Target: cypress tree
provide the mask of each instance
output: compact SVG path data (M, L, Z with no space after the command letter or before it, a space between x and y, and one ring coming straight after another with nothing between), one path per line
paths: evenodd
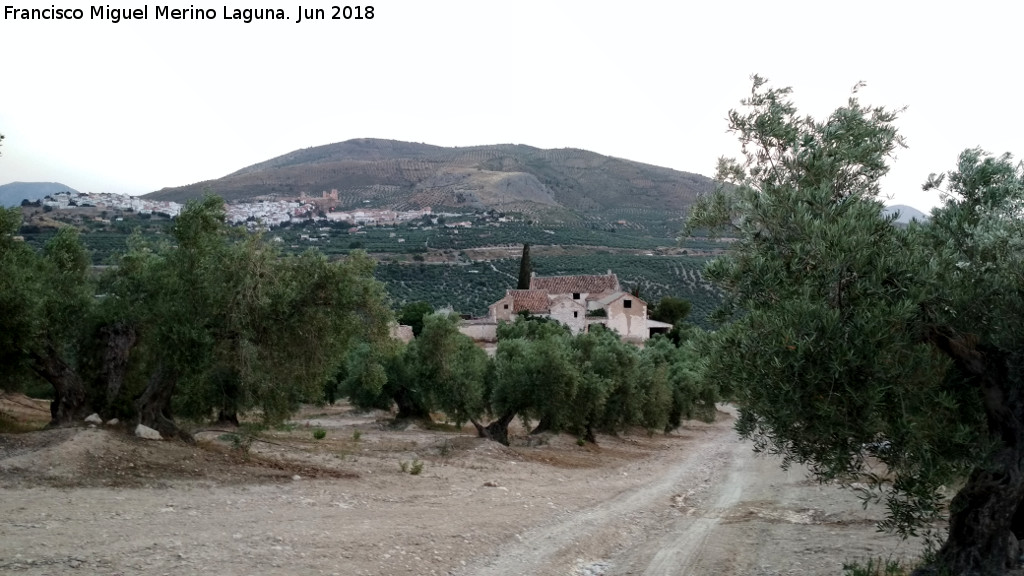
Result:
M519 275L517 289L529 289L532 272L532 267L530 259L530 244L525 242L521 258Z

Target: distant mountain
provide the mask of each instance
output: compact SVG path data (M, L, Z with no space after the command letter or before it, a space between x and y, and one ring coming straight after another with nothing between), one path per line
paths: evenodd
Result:
M0 205L7 207L19 206L23 200L35 201L49 195L65 191L78 192L72 188L63 184L52 182L13 182L8 184L0 185Z
M901 224L909 224L911 220L916 220L919 222L925 222L929 220L928 215L912 207L904 205L894 205L885 207L883 214L887 216L896 212L900 213L895 222Z
M150 193L147 198L183 202L210 192L232 201L274 196L291 197L304 192L318 197L325 191L338 190L340 209L363 207L405 209L431 208L438 210L478 209L528 213L540 220L598 219L608 221L625 221L678 218L699 194L715 187L708 177L574 149L545 150L523 145L494 145L463 147L442 147L417 143L375 139L358 139L291 152L240 170L219 179Z

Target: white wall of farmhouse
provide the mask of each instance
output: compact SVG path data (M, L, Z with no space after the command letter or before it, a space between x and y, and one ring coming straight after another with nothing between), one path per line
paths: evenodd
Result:
M470 321L460 323L459 330L462 334L468 336L476 342L497 342L497 322L490 322Z
M493 321L497 322L498 320L511 321L514 315L513 308L513 298L511 295L507 295L489 307L490 317Z
M568 326L574 336L586 330L586 308L585 301L581 299L575 301L570 295L557 297L551 302L550 317Z
M620 334L623 339L642 341L649 339L649 330L647 324L647 305L644 301L629 294L626 294L607 304L605 308L607 312L606 326Z

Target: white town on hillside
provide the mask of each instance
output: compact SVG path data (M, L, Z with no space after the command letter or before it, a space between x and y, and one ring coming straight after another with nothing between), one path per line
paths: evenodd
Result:
M330 207L326 208L320 205L319 199L309 198L303 194L299 199L258 201L225 204L226 220L230 224L272 228L287 223L297 223L311 221L349 222L353 225L382 225L399 223L433 215L430 206L421 210L399 211L383 209L363 209L351 211L335 211ZM72 209L84 207L119 210L141 214L156 214L174 218L181 212L183 205L177 202L152 200L139 197L107 193L62 192L43 198L42 204L53 209Z

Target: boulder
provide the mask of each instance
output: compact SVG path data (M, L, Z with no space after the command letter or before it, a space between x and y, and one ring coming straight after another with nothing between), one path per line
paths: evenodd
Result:
M151 440L161 440L163 439L159 432L153 429L143 425L139 424L135 430L135 435L141 438Z
M93 413L84 419L86 423L95 424L102 424L102 419L97 413Z

